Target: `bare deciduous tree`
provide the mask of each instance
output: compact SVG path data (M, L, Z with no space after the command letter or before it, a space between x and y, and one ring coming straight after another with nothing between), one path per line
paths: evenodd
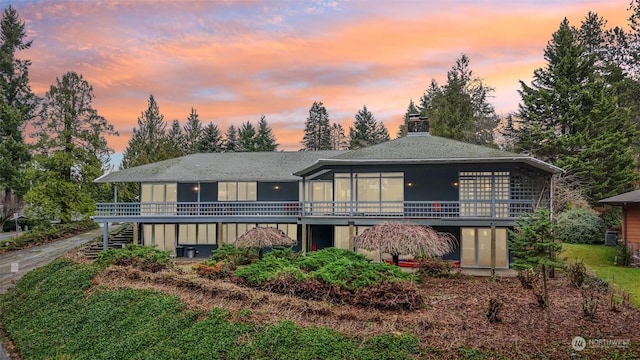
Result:
M241 248L257 248L259 251L259 258L262 259L263 251L264 248L269 248L277 246L292 246L297 242L292 239L285 233L281 230L270 227L256 227L249 230L237 239L235 243L236 247Z
M370 250L375 250L391 254L395 265L398 265L400 255L413 255L435 257L441 256L452 252L457 242L456 238L452 235L448 233L440 233L427 226L421 226L407 223L391 222L384 222L365 230L362 234L358 235L354 238L354 243L356 247Z

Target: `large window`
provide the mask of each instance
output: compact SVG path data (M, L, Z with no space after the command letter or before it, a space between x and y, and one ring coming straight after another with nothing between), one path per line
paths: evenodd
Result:
M257 182L218 182L218 201L257 201Z
M307 190L306 198L308 202L307 211L309 211L316 215L319 214L329 214L332 212L333 196L333 185L331 181L311 181L306 188Z
M144 244L147 246L155 246L159 249L165 251L169 251L175 255L176 237L176 229L175 224L144 224L143 227Z
M140 197L141 207L141 214L175 214L175 205L177 201L177 183L143 183L141 186Z
M216 244L216 224L179 224L178 243L183 244Z
M472 217L490 217L505 218L509 217L509 206L508 208L510 176L508 172L460 172L459 177L459 185L460 215Z
M403 211L404 190L404 173L375 173L356 173L350 174L344 173L335 175L335 192L336 201L342 202L345 206L349 204L352 199L355 203L355 212L368 213L391 213Z

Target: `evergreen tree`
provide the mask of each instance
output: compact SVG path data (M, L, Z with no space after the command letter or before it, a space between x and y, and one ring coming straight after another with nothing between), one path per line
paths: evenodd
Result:
M166 124L153 95L150 95L148 102L148 108L137 118L137 127L134 127L132 136L123 154L123 158L121 166L124 169L155 162L171 158L167 139L166 128Z
M34 123L36 144L35 148L37 152L34 156L34 168L31 175L33 186L24 197L31 205L28 210L37 217L58 218L65 223L81 215L90 215L95 209L95 201L98 187L93 181L102 174L112 151L107 145L105 136L117 135L112 125L91 106L94 96L92 87L82 76L72 72L63 75L62 79L56 79L56 84L51 86L44 99L39 117Z
M19 19L17 12L13 7L10 6L4 10L3 17L0 21L0 39L2 42L0 46L0 91L6 104L16 108L22 122L21 124L34 118L36 108L38 104L38 99L31 90L29 82L29 67L32 61L18 59L15 54L19 51L27 50L32 46L32 41L26 41L25 23Z
M229 152L240 152L247 151L243 148L238 136L238 132L236 128L232 125L230 125L225 134L225 140L223 146L223 150Z
M242 124L238 130L238 137L240 144L244 151L248 151L252 152L257 151L257 144L256 139L257 133L255 127L248 121Z
M329 150L332 148L331 139L331 130L328 113L322 102L314 102L309 111L309 116L306 121L302 143L304 151Z
M577 42L585 46L587 53L594 56L597 74L603 78L617 98L619 107L629 109L630 115L630 120L636 127L640 128L640 78L637 73L640 68L636 62L640 57L634 48L636 42L631 34L618 27L611 29L606 28L607 20L590 11L575 34ZM637 139L634 145L636 154L640 148L640 139Z
M420 110L416 107L412 99L410 102L403 118L403 122L399 127L399 129L397 135L398 138L406 136L408 131L408 125L410 117L415 114L420 114ZM436 81L434 80L433 79L432 83Z
M354 126L349 128L350 149L356 149L373 145L390 140L389 136L383 124L376 121L372 113L367 109L365 104L362 109L357 112L355 116Z
M469 66L469 58L463 54L447 74L447 83L437 90L437 84L433 81L425 99L422 100L422 113L429 119L430 132L435 135L450 138L480 145L493 145L493 131L497 126L499 119L492 105L488 102L488 98L493 91L490 87L485 86L479 78L475 77Z
M442 94L442 90L435 79L432 79L428 88L423 94L420 99L419 108L421 115L425 116L431 111L433 102L436 97L437 96Z
M29 67L32 61L17 59L17 52L29 49L32 43L26 40L25 22L21 21L15 9L10 6L3 11L3 16L0 22L0 176L0 190L4 189L4 197L21 196L27 189L24 173L30 159L29 146L25 143L22 131L26 122L33 119L38 100L31 90L29 83Z
M196 110L193 107L190 114L184 127L184 150L183 148L185 154L192 154L199 151L198 148L203 132L202 124L201 124Z
M275 136L273 135L272 130L269 126L264 115L262 115L258 123L258 131L255 139L257 151L275 151L278 145L276 142Z
M332 146L331 150L347 150L349 147L349 141L347 137L341 124L337 123L333 123L331 126L331 142Z
M549 210L544 208L538 208L535 212L527 216L520 217L516 221L516 230L512 231L509 240L509 249L514 253L514 260L511 265L516 269L521 270L532 269L537 271L543 276L543 291L544 301L542 305L547 311L550 304L548 298L547 283L548 271L564 264L556 259L561 250L562 246L556 239L557 226L551 219Z
M220 152L223 150L223 142L220 130L216 125L211 122L203 129L201 137L200 136L195 148L197 152L203 153L207 153Z
M577 32L565 18L545 49L546 67L535 70L531 86L521 82L522 102L519 107L519 120L512 133L516 150L529 153L541 159L558 165L579 178L586 186L585 195L593 204L602 198L630 189L632 182L638 180L635 171L636 162L629 148L639 133L630 121L628 109L620 108L614 90L599 73L596 56L575 36Z
M171 158L183 156L185 154L183 149L185 148L185 138L182 132L182 128L179 122L180 121L176 119L172 121L172 125L167 135L167 146L168 156Z

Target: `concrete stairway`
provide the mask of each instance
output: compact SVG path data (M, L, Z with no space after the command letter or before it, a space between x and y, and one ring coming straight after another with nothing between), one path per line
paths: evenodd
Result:
M116 232L109 235L108 244L108 248L122 248L129 244L133 244L133 226L134 225L130 224ZM95 259L98 255L103 249L103 242L98 242L100 243L95 243L85 248L84 251L86 257L91 260Z

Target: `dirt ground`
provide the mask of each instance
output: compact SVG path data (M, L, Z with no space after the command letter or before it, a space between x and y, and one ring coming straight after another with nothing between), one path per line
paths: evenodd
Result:
M155 290L180 297L189 308L206 311L216 306L229 310L235 320L266 324L288 319L301 326L325 326L352 336L366 337L387 333L405 332L414 334L420 339L423 349L434 349L435 358L449 354L460 354L459 348L475 348L486 353L495 353L508 358L566 358L573 352L572 340L577 336L594 341L598 339L613 340L628 353L640 349L640 310L619 305L612 311L608 294L599 294L595 319L586 319L582 312L583 299L580 289L574 288L561 273L549 281L550 307L550 322L546 322L546 312L538 306L532 292L523 288L517 278L509 277L498 278L466 276L455 278L428 278L425 283L417 285L417 290L425 300L426 306L415 311L388 311L307 300L250 288L234 283L232 279L210 280L197 277L193 272L181 270L157 273L148 273L132 268L112 267L95 277L95 286L111 288L123 287ZM490 323L485 315L491 298L497 298L503 305L499 315L502 322ZM619 348L601 346L590 353L608 359L608 353Z

